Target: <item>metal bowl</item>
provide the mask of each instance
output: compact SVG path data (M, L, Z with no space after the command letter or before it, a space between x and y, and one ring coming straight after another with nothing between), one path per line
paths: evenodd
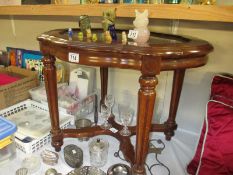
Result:
M78 168L74 170L71 172L69 173L72 175L106 175L106 173L100 169L96 167L90 166L83 166L85 167Z
M131 169L128 165L122 164L116 164L114 165L112 165L109 169L108 168L107 175L131 175Z

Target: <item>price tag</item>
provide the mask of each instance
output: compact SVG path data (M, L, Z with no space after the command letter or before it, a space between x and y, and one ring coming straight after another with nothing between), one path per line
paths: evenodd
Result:
M75 53L72 53L70 51L68 57L70 62L79 63L79 54Z
M110 128L109 130L114 133L118 132L118 130L114 128Z
M137 39L138 35L138 31L134 30L129 30L128 37L129 38L133 39Z

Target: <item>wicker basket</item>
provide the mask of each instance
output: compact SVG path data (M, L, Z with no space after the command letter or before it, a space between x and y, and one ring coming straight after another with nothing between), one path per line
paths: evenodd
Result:
M22 69L14 66L10 66L6 68L0 68L0 73L7 73L7 74L23 78L13 83L6 85L0 86L0 109L2 109L8 107L24 100L30 98L29 89L33 88L39 85L38 79L37 76L37 72L35 72L28 70Z

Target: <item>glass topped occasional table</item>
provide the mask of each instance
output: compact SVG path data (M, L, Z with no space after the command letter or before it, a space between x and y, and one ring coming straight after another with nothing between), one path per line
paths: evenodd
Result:
M84 37L82 41L78 36L78 30L74 30L72 39L68 38L68 29L59 29L43 33L37 38L40 44L40 49L43 55L44 71L46 89L51 119L51 124L52 144L56 151L60 151L64 138L71 137L77 138L80 137L91 137L104 134L112 136L119 140L120 144L119 146L124 155L125 159L131 164L134 175L142 175L146 174L144 165L149 146L149 132L164 132L167 140L171 139L177 126L175 119L185 73L186 69L204 66L207 62L207 54L213 50L212 45L205 41L197 39L179 36L152 32L149 40L147 44L141 44L129 41L125 44L121 43L121 30L117 30L119 40L109 43L104 40L101 29L92 29L92 33L96 33L98 37L98 41L94 42ZM140 87L138 94L137 125L133 127L128 127L131 131L131 136L136 134L136 150L130 142L130 136L121 136L118 131L124 127L114 122L114 116L109 117L109 121L117 132L101 129L99 125L90 128L76 129L61 129L59 126L59 119L56 74L55 59L56 57L64 61L84 65L100 67L101 85L101 104L107 92L108 76L108 67L115 68L139 70L142 74L139 78ZM173 84L170 105L169 115L167 121L162 124L151 124L156 96L155 88L158 82L156 75L162 71L174 71Z

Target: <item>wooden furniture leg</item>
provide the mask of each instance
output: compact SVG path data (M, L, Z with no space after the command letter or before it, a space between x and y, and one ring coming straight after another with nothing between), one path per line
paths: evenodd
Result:
M133 167L133 175L145 175L146 173L144 163L145 165L145 160L148 152L149 142L149 134L150 132L152 119L155 100L156 96L155 87L157 85L158 81L156 77L154 76L144 76L142 75L139 80L140 86L140 88L138 94L138 112L137 119L136 140L136 146L135 163Z
M51 126L52 142L52 146L56 148L55 149L56 151L60 151L63 144L63 137L62 132L60 128L59 121L58 103L57 92L57 83L56 76L55 57L53 56L46 56L43 58L44 70L45 84L47 95L49 110L51 121Z
M108 68L106 67L100 67L100 76L101 80L100 78L101 82L101 97L100 104L103 104L104 103L104 99L107 93L108 81Z
M177 111L179 103L179 101L182 89L185 72L185 69L179 69L174 71L173 80L173 84L171 97L169 113L169 116L165 124L167 127L168 128L166 132L165 130L166 140L171 140L171 137L174 136L174 131L177 127L177 125L175 121Z

